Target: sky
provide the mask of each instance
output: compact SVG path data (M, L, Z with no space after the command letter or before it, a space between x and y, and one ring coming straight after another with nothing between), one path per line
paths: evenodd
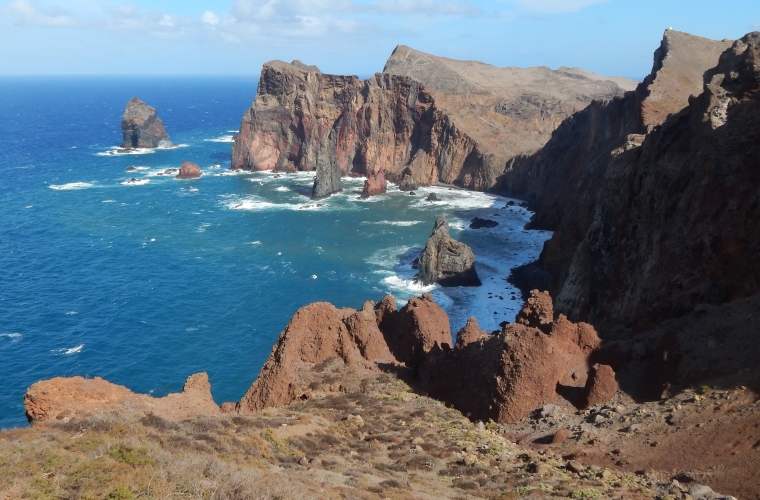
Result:
M595 73L641 79L650 72L653 54L668 27L712 39L735 39L760 28L760 0L727 0L719 3L697 0L191 0L0 0L0 75L223 75L258 76L264 62L275 59L290 61L296 59L319 66L322 72L368 76L381 70L396 45L403 44L428 53L458 59L473 59L499 66L580 67Z

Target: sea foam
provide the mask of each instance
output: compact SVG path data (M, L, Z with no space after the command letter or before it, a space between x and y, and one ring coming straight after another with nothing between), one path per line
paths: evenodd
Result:
M49 185L48 187L55 190L79 190L94 187L94 183L82 182L73 182L69 183L60 185Z

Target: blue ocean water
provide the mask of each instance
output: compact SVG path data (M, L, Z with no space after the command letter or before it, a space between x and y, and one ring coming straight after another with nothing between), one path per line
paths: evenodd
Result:
M454 332L473 314L488 331L515 317L520 293L504 281L511 267L536 259L549 233L522 229L531 214L520 207L505 208L506 198L439 187L422 188L413 197L392 187L387 195L359 201L363 179L344 179L344 192L316 203L308 200L313 174L229 173L230 145L243 113L255 95L256 81L242 78L71 78L3 78L0 84L0 292L0 428L26 425L22 401L26 387L39 380L59 376L100 376L136 391L160 396L180 390L187 375L208 370L216 402L239 400L253 381L291 315L303 305L324 299L340 307L358 308L366 300L377 300L392 292L400 302L429 290L450 315ZM412 266L440 213L450 218L453 235L472 246L484 287L449 289L415 286ZM121 140L120 121L125 104L135 95L157 108L177 148L128 155L114 153ZM180 181L162 174L165 169L178 167L185 159L198 163L205 173L201 179ZM465 227L475 215L500 221L495 229L470 230ZM443 200L435 204L424 200L431 191Z

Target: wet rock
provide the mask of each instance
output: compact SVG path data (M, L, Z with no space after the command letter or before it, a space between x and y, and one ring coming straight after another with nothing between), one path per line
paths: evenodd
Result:
M368 176L363 188L361 198L368 198L368 197L384 193L387 191L387 182L384 171L379 172Z
M131 166L126 169L126 172L132 172L137 171L137 168L133 166Z
M431 202L435 202L440 201L440 200L435 193L430 193L427 198L426 201Z
M484 219L479 217L476 217L470 221L469 228L471 229L492 228L498 226L499 222L488 219Z
M128 104L123 115L121 125L123 137L122 148L128 149L139 148L155 148L168 143L169 136L167 134L162 121L157 115L156 109L144 103L135 96Z
M399 190L404 191L410 191L414 194L413 192L419 188L419 186L415 180L410 176L408 176L403 178L399 184Z
M478 286L482 285L474 266L474 256L471 249L465 244L452 239L449 235L449 226L445 217L441 216L436 221L431 235L419 259L419 271L418 279L422 284L427 285L438 283L444 286Z
M175 178L180 179L187 179L198 178L202 176L201 168L196 164L185 160L182 164Z

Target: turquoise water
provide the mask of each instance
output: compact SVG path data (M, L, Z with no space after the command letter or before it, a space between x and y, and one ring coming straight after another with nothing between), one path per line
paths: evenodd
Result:
M254 379L295 309L320 299L345 307L360 307L364 300L377 300L392 292L400 301L429 290L451 316L453 329L461 327L469 315L476 315L485 329L494 330L501 321L514 319L519 301L510 299L518 292L504 281L511 267L535 259L549 233L521 230L531 214L519 207L504 209L506 198L439 187L419 189L415 197L392 188L387 195L359 201L363 179L344 179L344 192L317 203L308 199L314 175L235 174L228 171L231 142L243 113L255 95L256 81L248 79L156 78L0 78L0 172L0 270L0 428L25 425L22 397L28 385L46 377L79 375L100 376L140 392L161 396L180 389L187 375L208 370L216 402L239 400ZM472 245L484 287L463 289L422 288L414 285L412 265L440 213L449 216L454 236ZM132 155L112 154L121 140L120 119L125 104L135 95L157 108L177 148ZM201 179L180 181L159 174L185 160L197 162L205 172ZM498 228L474 231L464 228L475 215L500 221ZM436 192L441 203L424 202L429 192Z

